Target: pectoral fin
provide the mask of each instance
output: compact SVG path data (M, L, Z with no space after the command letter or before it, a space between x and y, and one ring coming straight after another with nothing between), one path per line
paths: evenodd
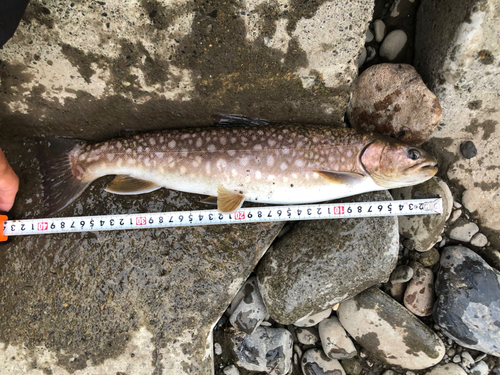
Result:
M322 177L333 183L338 184L351 184L351 185L356 183L361 182L364 177L363 175L358 173L352 172L345 172L325 171L315 170L312 172L318 173Z
M244 196L240 194L230 191L220 185L219 185L217 190L218 190L217 202L218 210L222 212L232 212L238 209L242 204L244 200Z
M108 192L121 195L129 195L147 193L162 188L159 186L156 183L149 181L135 178L125 175L119 175L104 189Z

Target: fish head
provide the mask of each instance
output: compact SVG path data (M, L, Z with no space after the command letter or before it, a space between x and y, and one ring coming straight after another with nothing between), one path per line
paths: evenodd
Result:
M366 146L360 156L360 163L368 175L380 186L388 189L414 185L424 182L434 176L438 172L437 160L427 152L423 150L388 137L375 139L375 140Z

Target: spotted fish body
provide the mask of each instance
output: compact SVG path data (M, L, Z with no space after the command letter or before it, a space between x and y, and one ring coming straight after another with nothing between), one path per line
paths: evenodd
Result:
M100 143L85 143L76 145L62 158L64 166L54 167L45 163L45 171L51 176L64 170L66 180L71 179L73 188L65 193L49 194L57 190L48 185L48 205L54 210L62 209L79 195L89 183L102 176L114 174L119 176L108 186L107 190L118 194L134 194L148 192L162 187L187 192L217 197L220 211L231 211L238 208L244 200L254 202L283 204L317 202L388 188L372 178L362 158L368 147L383 138L372 134L362 134L350 129L324 126L282 125L244 127L216 127L197 129L172 130L138 135L128 138L116 139ZM418 179L417 183L431 177L435 172ZM435 166L435 159L429 162ZM390 140L385 142L393 143L397 141ZM403 185L416 183L412 181Z

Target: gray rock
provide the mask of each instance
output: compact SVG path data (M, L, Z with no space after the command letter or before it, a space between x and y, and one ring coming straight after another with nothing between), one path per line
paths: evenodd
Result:
M318 330L321 340L323 350L328 357L334 359L346 359L355 357L357 353L356 349L350 338L347 335L344 329L341 325L337 317L333 317L324 320L318 325Z
M259 327L250 335L230 329L225 331L226 342L228 343L229 355L237 366L249 371L260 371L275 375L286 375L290 370L292 361L293 349L293 341L291 333L287 329L277 328Z
M447 364L439 365L435 367L430 371L425 375L467 375L467 373L458 365L453 363L449 363Z
M381 57L385 58L390 61L394 61L403 49L407 41L407 37L406 33L402 30L394 30L389 33L385 38L381 45L379 53Z
M404 188L392 190L392 195L396 200L405 199L437 198L439 197L443 199L443 214L412 216L403 216L399 217L399 231L401 235L414 241L414 249L422 252L430 250L438 240L443 230L445 224L452 211L453 198L449 189L445 182L437 177L433 178L421 184Z
M471 141L465 141L467 142L463 142L460 146L460 150L464 158L469 159L474 158L477 154L477 150L473 142Z
M500 102L497 94L500 90L500 67L497 60L500 55L500 41L497 36L500 31L497 8L498 4L497 0L486 0L480 4L475 0L465 0L458 6L454 0L445 0L439 3L433 0L423 0L418 8L415 44L415 66L429 87L437 96L443 108L443 117L439 132L434 133L427 145L429 151L436 155L444 168L450 181L460 187L466 199L462 202L474 219L479 220L482 231L498 249L500 245L500 206L499 191L500 171L497 158L491 156L497 155L500 148L499 125ZM472 159L464 160L459 150L461 144L466 141L472 141L480 152Z
M390 283L389 290L390 294L394 299L400 303L403 303L404 295L407 285L407 283L400 283L394 284Z
M353 358L350 359L340 360L341 365L344 369L347 374L352 375L358 375L362 372L363 368L361 364L357 359Z
M318 324L322 321L330 316L332 312L332 308L328 308L315 314L309 315L302 318L293 323L295 326L300 327L310 327L314 326Z
M365 70L357 79L352 92L352 96L347 109L347 115L352 126L357 129L388 135L413 145L418 145L426 141L438 125L441 118L441 108L436 97L426 86L417 72L411 65L403 64L390 64L386 63L374 65Z
M274 243L260 262L257 271L260 292L272 318L282 324L290 324L301 318L310 316L360 292L373 285L387 281L396 263L399 250L399 237L397 231L397 219L393 217L371 218L347 219L300 222L292 231ZM391 200L390 194L384 191L349 197L347 201L370 201Z
M467 221L463 219L456 222L449 232L449 237L454 240L464 242L469 242L474 235L479 232L479 227L475 223Z
M462 365L466 367L467 368L472 367L470 366L474 364L474 360L469 352L465 351L462 351L461 355L462 359L461 361Z
M231 366L226 366L223 370L224 375L240 375L240 373L237 367L233 365L229 365Z
M402 266L399 266L391 273L390 278L390 282L393 284L404 283L409 281L413 276L413 270L411 267L404 265L400 265Z
M441 267L437 277L435 288L437 299L433 315L436 322L445 334L462 346L500 357L500 272L492 268L478 255L468 248L461 246L446 247L442 254L440 263Z
M376 19L373 24L375 36L375 40L380 43L384 39L385 35L385 27L386 29L385 23L380 19Z
M459 219L462 214L462 210L460 209L456 209L458 210L453 211L450 217L449 222L451 224L452 224L457 220Z
M374 38L374 36L370 29L367 29L366 35L365 38L365 43L367 43L371 42Z
M340 321L343 326L359 345L376 358L391 365L400 366L405 369L414 370L424 369L439 363L445 354L445 348L438 336L405 308L377 288L371 288L349 300L342 302L337 313Z
M488 241L487 237L484 234L480 233L476 233L471 239L470 244L477 247L482 247L487 245Z
M242 288L244 296L234 310L229 319L231 325L240 331L250 334L257 328L267 315L267 310L263 303L262 298L259 292L257 282L255 277L250 277Z
M304 375L327 375L331 374L336 375L346 375L346 374L339 361L335 359L328 358L320 349L314 348L305 352L302 358L301 365L302 371Z
M470 374L473 375L488 375L489 371L489 367L484 361L480 361L470 370Z
M358 57L358 68L359 68L363 65L366 60L367 56L367 52L366 48L363 48L361 51L360 55Z
M298 341L302 344L305 345L315 345L320 342L320 338L316 328L314 327L305 327L303 328L296 328L296 332Z
M376 56L376 52L375 48L374 48L370 46L366 47L367 52L367 56L366 60L367 62L372 60Z
M408 284L405 291L404 302L405 307L414 314L422 317L431 315L435 300L434 287L434 273L428 268L423 267L419 262L413 262L414 275L412 279Z

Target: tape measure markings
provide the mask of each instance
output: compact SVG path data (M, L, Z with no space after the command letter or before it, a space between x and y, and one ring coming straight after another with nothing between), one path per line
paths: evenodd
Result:
M161 228L190 226L265 222L349 218L411 215L442 214L442 198L394 201L361 202L326 204L278 206L243 208L233 213L221 213L215 209L211 210L200 210L153 213L122 214L110 215L16 220L6 220L6 216L0 217L0 229L3 227L3 233L0 231L0 241L7 236L81 232L88 231L101 231L133 229Z

